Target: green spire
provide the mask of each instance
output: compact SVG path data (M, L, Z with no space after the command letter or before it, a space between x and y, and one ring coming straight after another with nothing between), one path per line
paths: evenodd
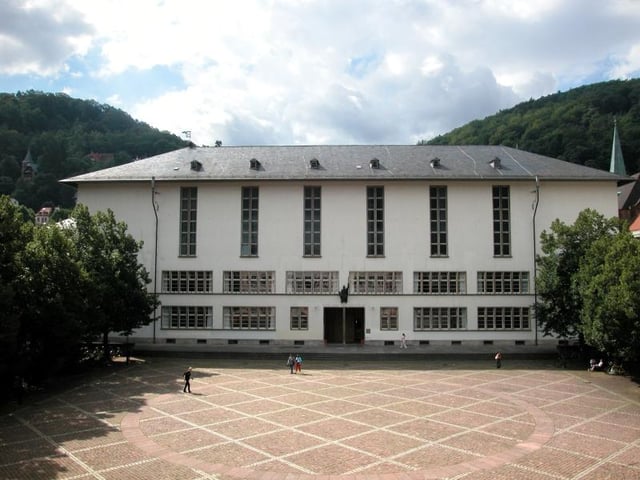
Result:
M617 122L614 118L614 129L612 151L611 155L610 168L610 172L615 173L621 175L626 175L626 171L623 157L621 148L620 141L617 129Z

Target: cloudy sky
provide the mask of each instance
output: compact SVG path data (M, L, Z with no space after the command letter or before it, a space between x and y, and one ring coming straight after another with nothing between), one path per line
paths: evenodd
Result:
M153 126L182 136L188 130L197 145L212 145L218 138L226 145L291 144L413 144L526 100L596 82L640 77L640 0L34 0L0 0L0 92L35 90L66 93L71 96L110 104Z

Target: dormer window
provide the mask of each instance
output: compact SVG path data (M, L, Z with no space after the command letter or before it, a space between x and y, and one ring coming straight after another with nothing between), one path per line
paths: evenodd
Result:
M250 168L254 170L259 170L261 165L261 164L257 159L253 158L250 161Z
M202 163L196 160L192 160L190 164L190 167L192 171L201 171L203 166Z
M496 157L494 159L489 162L489 164L492 168L497 169L501 169L501 162L500 158Z
M374 158L370 160L369 165L371 169L379 169L380 167L379 159L375 158Z
M440 160L437 156L430 161L430 166L433 168L439 168L440 166Z
M310 168L313 169L319 169L320 165L319 160L315 158L312 158L310 161Z

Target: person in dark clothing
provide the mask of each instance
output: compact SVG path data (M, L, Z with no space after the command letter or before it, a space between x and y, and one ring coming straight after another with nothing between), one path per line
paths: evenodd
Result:
M497 352L495 356L496 366L497 369L501 368L502 362L502 356L501 352Z
M287 360L287 361L286 365L289 366L290 370L290 373L293 374L294 372L295 360L293 356L293 354L290 354Z
M185 384L183 390L183 392L188 393L186 392L191 393L190 385L190 381L192 374L192 367L189 367L183 374L183 376L185 380Z

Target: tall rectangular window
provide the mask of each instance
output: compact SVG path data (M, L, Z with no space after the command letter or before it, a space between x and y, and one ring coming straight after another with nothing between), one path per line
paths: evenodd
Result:
M493 234L494 256L498 257L511 255L510 242L510 190L509 186L492 186L492 193L493 221Z
M398 307L380 307L380 330L398 330Z
M196 237L197 215L197 187L182 187L180 193L180 256L196 256Z
M258 220L259 198L259 191L258 187L242 187L241 240L241 256L258 256Z
M305 307L290 307L290 330L308 330L308 318L309 316L308 311L308 307L304 306Z
M315 257L321 255L321 187L317 186L305 186L304 191L304 256L311 256Z
M447 186L432 186L430 189L430 255L436 257L447 256Z
M367 187L367 256L373 257L384 256L384 188L379 186L377 187Z

